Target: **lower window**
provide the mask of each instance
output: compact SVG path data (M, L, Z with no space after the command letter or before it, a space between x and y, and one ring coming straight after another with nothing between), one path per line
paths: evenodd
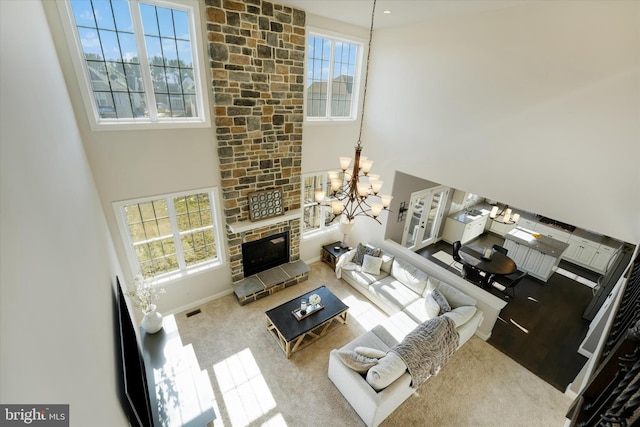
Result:
M113 203L134 274L141 273L145 279L152 278L158 280L183 275L195 270L221 264L220 238L215 217L215 194L212 189L194 192L180 193L149 198L125 201Z
M328 175L326 171L321 173L305 175L303 182L303 235L308 235L320 232L337 227L337 222L332 222L334 216L331 211L331 207L316 203L314 194L315 190L322 190L326 199L331 197Z

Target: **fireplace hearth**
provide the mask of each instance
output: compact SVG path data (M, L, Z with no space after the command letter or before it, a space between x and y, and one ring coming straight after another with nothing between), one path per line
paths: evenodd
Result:
M255 241L247 242L242 244L242 254L244 277L248 277L279 265L288 263L290 259L290 246L289 231L281 232Z

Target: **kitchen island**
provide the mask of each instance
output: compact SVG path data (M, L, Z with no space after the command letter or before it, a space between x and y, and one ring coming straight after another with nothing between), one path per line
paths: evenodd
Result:
M563 252L570 246L566 243L561 241L521 227L517 227L505 235L505 241L504 246L508 251L508 256L514 260L519 270L525 271L531 276L546 282L549 278L556 270Z

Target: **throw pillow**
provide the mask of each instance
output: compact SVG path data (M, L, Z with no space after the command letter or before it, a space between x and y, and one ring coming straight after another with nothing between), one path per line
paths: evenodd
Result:
M350 350L339 350L338 354L344 364L348 367L359 373L364 374L372 367L378 363L378 359L372 358L367 357Z
M405 362L395 353L389 352L386 356L380 359L378 364L370 368L366 376L367 383L377 391L379 391L387 387L397 379L400 378L407 369Z
M380 270L382 263L382 258L378 257L370 256L372 255L365 254L363 260L362 267L362 271L369 274L378 275L380 274Z
M425 295L430 293L435 289L437 289L440 285L440 281L432 277L428 277L427 282L426 288L424 294Z
M359 243L356 249L356 252L352 261L358 265L362 265L364 259L364 255L367 254L373 256L379 256L381 251L379 248L375 248L370 246L366 246Z
M444 296L440 292L438 289L434 289L431 293L431 295L438 305L439 305L440 309L440 313L445 313L451 311L451 307Z
M474 306L461 306L443 314L443 316L449 317L454 321L456 328L457 328L469 321L473 316L478 309Z
M382 250L381 251L380 257L381 257L383 261L381 267L381 271L383 271L390 274L393 262L393 261L395 257L391 254Z
M430 294L425 297L425 308L427 315L429 319L437 317L440 313L441 307L431 294Z
M360 346L361 347L356 347L354 350L355 352L366 357L372 358L379 359L383 357L387 354L387 353L388 352L377 349L368 347Z

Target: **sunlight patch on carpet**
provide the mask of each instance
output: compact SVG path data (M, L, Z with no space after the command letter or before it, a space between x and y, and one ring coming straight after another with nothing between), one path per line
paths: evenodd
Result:
M229 418L233 427L246 427L276 408L276 403L250 349L245 349L214 365L214 370ZM282 425L275 422L277 418L273 417L274 425Z
M566 277L572 280L576 281L593 289L598 284L594 282L576 274L567 270L558 267L556 271L556 273L557 273Z

